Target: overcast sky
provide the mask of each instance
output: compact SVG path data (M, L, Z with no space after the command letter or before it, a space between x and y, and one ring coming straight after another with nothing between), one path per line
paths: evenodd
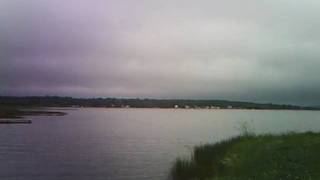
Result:
M81 97L125 97L219 99L266 102L302 104L320 104L320 20L320 0L313 0L193 0L0 0L0 95L61 95Z

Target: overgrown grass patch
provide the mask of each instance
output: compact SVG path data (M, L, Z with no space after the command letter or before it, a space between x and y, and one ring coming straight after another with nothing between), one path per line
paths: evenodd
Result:
M190 159L178 159L172 168L171 175L174 180L200 180L204 179L225 180L296 180L300 180L320 179L320 133L306 132L308 133L290 133L279 135L245 135L237 137L214 144L203 145L195 147Z

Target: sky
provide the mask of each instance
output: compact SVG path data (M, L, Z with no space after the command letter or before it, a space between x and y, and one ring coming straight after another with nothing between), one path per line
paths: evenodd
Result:
M53 0L0 0L0 95L26 96L35 95L53 95L83 97L161 98L206 99L226 99L231 100L309 105L320 104L320 85L319 81L320 61L320 1L316 0L197 0Z

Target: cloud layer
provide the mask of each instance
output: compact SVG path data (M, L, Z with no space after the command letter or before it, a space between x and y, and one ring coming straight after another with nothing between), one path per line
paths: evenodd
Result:
M196 2L189 0L139 0L135 1L123 0L56 0L1 0L0 5L0 91L1 95L67 95L83 97L100 96L129 97L178 98L209 99L222 99L299 104L317 104L320 97L319 68L320 23L319 19L320 1L312 0L307 1L295 0L270 0L266 1L246 0L242 1L232 0L201 0Z

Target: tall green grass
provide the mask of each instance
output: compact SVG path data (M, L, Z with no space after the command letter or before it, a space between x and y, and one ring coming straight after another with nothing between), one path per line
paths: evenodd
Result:
M290 133L279 135L262 135L258 136L253 134L245 134L214 144L201 145L194 148L191 158L187 159L177 159L171 171L171 176L173 180L250 180L308 180L312 179L316 180L320 180L320 134L309 132L307 133Z

